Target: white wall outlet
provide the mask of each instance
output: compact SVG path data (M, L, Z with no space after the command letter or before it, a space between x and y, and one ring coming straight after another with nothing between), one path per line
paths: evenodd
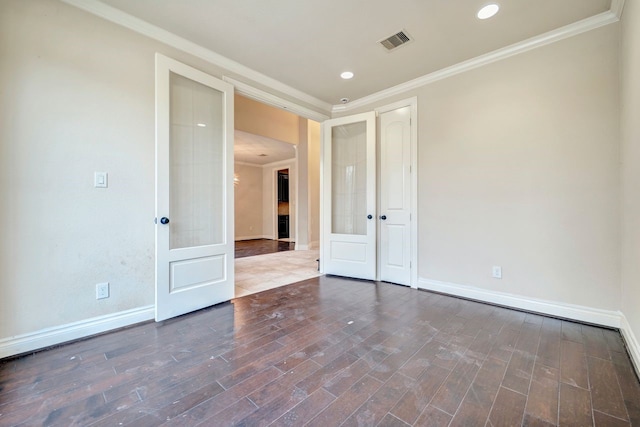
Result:
M109 283L107 282L103 282L105 283L100 283L96 284L96 299L101 299L108 298L109 296Z
M107 188L108 186L108 174L105 172L95 172L94 175L94 187L97 188Z
M492 269L492 277L494 278L501 279L502 277L502 270L500 266L493 266Z

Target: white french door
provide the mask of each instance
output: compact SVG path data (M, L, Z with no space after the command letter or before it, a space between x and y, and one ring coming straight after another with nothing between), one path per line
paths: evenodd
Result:
M323 123L323 151L322 155L323 187L323 248L321 260L324 273L373 280L376 275L376 229L375 210L376 204L375 113L371 112L337 119L328 120Z
M412 262L416 259L417 239L417 228L411 217L417 202L416 188L417 180L411 169L416 165L417 143L417 132L412 126L412 118L416 110L415 100L407 100L385 107L378 117L379 133L376 137L376 113L372 112L325 121L323 125L323 152L322 157L323 189L323 239L321 247L321 264L324 273L373 280L379 280L409 286L416 285L415 273L412 269Z
M380 270L380 280L410 286L411 279L411 178L411 106L406 106L380 114L380 167L380 208L379 212L380 238L379 262Z
M234 292L234 278L233 155L233 86L186 65L156 53L156 307L155 320L159 321L232 299Z

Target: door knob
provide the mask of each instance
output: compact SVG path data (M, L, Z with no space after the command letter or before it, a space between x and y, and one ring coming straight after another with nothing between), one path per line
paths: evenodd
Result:
M382 220L386 220L387 219L386 215L381 215L380 218Z
M372 219L373 217L370 213L368 216L367 214L367 219Z
M165 225L169 223L170 222L169 218L165 217L163 217L160 219L160 223Z

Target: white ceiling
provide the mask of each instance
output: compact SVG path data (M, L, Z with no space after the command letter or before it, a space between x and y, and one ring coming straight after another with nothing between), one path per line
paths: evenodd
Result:
M102 0L102 2L179 36L327 103L336 105L343 96L355 100L391 87L609 10L612 0L498 0L502 8L494 18L483 21L476 18L476 12L487 0L159 0ZM416 40L390 53L377 44L379 40L393 34L403 28ZM355 77L347 82L339 78L339 74L346 70L354 71Z
M235 129L234 160L240 162L258 165L263 165L283 160L291 159L295 157L295 146L285 142L241 131ZM267 156L260 156L265 153Z

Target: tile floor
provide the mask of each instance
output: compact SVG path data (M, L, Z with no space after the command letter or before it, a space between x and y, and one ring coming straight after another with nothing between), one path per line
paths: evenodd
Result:
M270 254L239 258L235 259L235 294L236 298L319 276L317 260L319 256L319 250L277 252Z

